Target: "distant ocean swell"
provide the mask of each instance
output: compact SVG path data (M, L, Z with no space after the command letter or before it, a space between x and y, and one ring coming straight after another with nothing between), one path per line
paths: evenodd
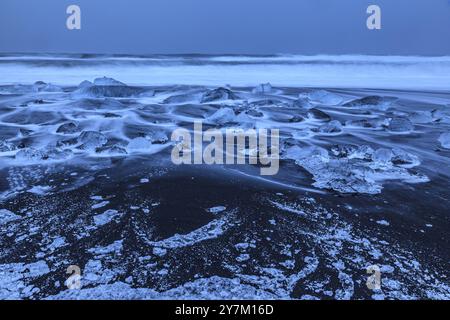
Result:
M260 56L225 55L221 56L201 55L151 55L147 56L107 55L38 55L0 54L0 84L31 83L40 80L60 85L76 86L84 80L104 76L116 78L129 84L154 86L163 85L198 85L215 86L229 84L235 86L253 86L263 82L270 82L275 86L296 87L361 88L420 90L450 90L450 57L376 56L351 55L341 56L328 56L324 55L312 56L284 55Z

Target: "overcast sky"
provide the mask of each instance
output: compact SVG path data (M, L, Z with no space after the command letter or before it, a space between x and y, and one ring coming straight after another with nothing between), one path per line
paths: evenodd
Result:
M230 0L0 0L0 52L152 53L241 53L258 54L281 53L316 54L343 54L348 53L403 55L450 55L450 0ZM378 4L382 10L382 31L369 31L366 27L366 10L369 4ZM66 7L71 4L80 5L82 12L82 30L70 31L66 29Z

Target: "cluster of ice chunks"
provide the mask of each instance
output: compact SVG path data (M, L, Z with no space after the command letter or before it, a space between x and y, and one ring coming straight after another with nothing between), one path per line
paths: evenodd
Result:
M63 150L57 148L53 148L49 147L44 149L36 149L32 147L28 147L30 148L25 148L18 151L15 156L15 160L28 161L34 161L32 162L43 160L64 160L72 156L73 152L67 149Z
M205 103L217 101L222 100L235 100L239 99L239 97L229 89L221 87L216 89L210 90L203 94L201 98L201 103Z
M409 172L407 169L417 166L421 163L417 157L401 149L395 149L380 148L376 150L366 145L359 146L347 145L339 145L331 148L331 154L325 149L320 147L314 146L302 148L298 146L292 146L287 149L283 157L287 159L293 159L300 166L312 174L315 181L313 185L319 188L333 190L342 193L362 193L373 194L380 193L382 189L382 181L395 179L407 182L425 182L429 180L426 176Z

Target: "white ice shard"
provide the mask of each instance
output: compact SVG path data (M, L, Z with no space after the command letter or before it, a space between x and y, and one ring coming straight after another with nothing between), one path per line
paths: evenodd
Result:
M448 149L450 149L450 132L448 132L440 135L439 139L438 139L441 144L442 147Z

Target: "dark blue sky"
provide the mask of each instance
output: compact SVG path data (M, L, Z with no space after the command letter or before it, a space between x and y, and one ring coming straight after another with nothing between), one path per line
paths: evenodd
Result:
M0 0L0 52L86 52L109 53L241 53L262 54L271 53L332 54L358 53L369 54L450 55L450 0L225 0ZM382 6L382 31L369 31L366 27L366 9L370 3ZM70 31L66 29L66 7L71 4L78 4L82 10L82 31Z

